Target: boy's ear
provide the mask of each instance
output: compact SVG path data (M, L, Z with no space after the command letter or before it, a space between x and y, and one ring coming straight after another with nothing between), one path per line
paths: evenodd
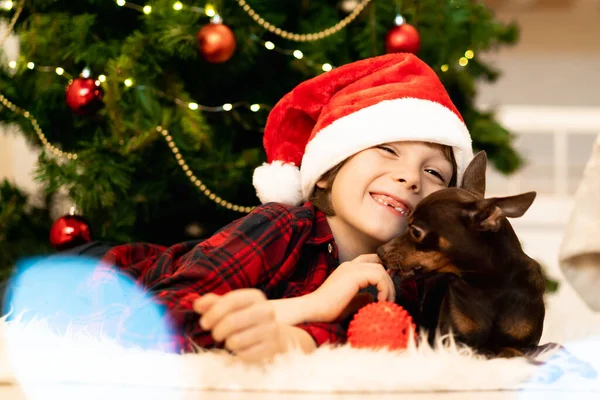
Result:
M479 151L474 157L469 164L464 173L462 183L460 187L473 193L479 197L483 198L485 194L486 182L486 178L487 156L485 151Z
M515 218L520 217L526 212L533 202L536 196L536 192L528 192L522 194L508 197L484 199L474 202L474 209L469 210L465 210L465 214L474 226L475 229L481 231L497 231L500 227L501 220L505 217Z
M327 180L323 179L321 179L317 181L315 185L321 189L328 189L328 184Z

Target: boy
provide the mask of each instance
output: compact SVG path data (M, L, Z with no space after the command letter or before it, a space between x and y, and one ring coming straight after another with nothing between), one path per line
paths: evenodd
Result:
M377 286L379 300L396 298L393 283L375 254L377 247L406 231L407 216L418 201L430 193L461 182L462 174L472 157L471 138L462 119L434 72L413 54L391 54L360 61L340 67L300 84L280 101L269 114L263 140L269 163L256 168L254 185L262 205L248 215L233 222L205 241L181 243L168 248L146 244L123 245L110 249L102 259L135 279L168 309L168 316L182 335L176 337L178 349L190 350L191 343L206 348L222 346L245 360L265 360L294 346L308 352L325 343L342 343L345 339L345 327L339 322L370 299L357 293L368 286ZM416 301L413 285L404 285L401 299ZM122 317L119 324L123 338L127 336L128 318ZM130 307L124 315L135 315L136 310Z

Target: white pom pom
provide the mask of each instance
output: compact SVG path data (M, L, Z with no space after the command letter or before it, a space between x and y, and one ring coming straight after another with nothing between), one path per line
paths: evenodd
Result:
M302 202L302 195L299 168L291 164L285 164L281 161L274 161L270 164L265 163L255 169L253 176L253 184L256 190L258 197L262 204L270 202L277 202L292 205L300 205Z

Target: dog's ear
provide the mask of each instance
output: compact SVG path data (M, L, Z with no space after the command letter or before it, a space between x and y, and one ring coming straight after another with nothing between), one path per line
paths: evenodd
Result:
M497 231L500 227L501 220L505 217L515 218L520 217L527 211L533 202L536 196L536 192L529 192L518 195L506 197L485 199L476 201L473 209L464 211L466 215L474 225L475 229L483 231Z
M464 172L462 183L460 187L475 194L480 198L484 198L486 186L486 178L487 156L485 151L479 151L473 158Z

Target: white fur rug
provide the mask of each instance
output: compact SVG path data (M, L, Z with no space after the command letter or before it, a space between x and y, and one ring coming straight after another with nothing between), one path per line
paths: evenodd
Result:
M353 349L347 346L321 348L309 356L299 352L283 355L264 367L248 366L221 352L207 352L179 355L120 348L109 341L91 337L82 332L72 332L63 338L48 333L42 320L26 323L8 322L3 317L0 321L0 383L20 385L24 387L70 384L153 389L159 391L164 389L242 391L274 391L323 393L457 391L501 390L544 390L597 391L600 397L600 379L596 376L600 366L588 363L594 360L600 365L600 340L575 342L567 346L576 357L557 352L544 355L549 361L544 367L537 367L522 359L505 359L487 360L475 355L467 348L460 348L449 342L435 350L421 342L417 347L414 343L404 352L377 351Z

